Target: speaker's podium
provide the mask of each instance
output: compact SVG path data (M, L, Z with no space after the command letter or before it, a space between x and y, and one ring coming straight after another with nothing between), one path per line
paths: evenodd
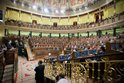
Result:
M117 49L119 49L119 44L118 43L114 43L106 42L106 53L108 54L113 53L117 53Z
M120 49L119 44L120 43L113 43L107 42L106 45L106 54L109 58L111 60L117 60L124 59L123 55L122 57L123 53L122 53L117 49Z

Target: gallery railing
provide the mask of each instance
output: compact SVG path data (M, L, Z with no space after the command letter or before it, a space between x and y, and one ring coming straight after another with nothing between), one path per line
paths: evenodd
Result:
M72 83L103 83L101 82L108 83L122 83L123 80L124 82L124 60L109 60L109 58L107 57L101 57L101 60L99 61L88 59L85 60L85 62L76 62L64 63L64 62L62 63L60 62L46 63L45 76L55 80L55 78L58 74L62 73L66 75L66 76L71 82Z

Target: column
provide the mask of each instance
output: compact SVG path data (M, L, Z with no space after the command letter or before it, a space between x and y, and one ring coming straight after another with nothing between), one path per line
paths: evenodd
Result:
M42 32L38 35L41 37L42 37Z
M77 33L77 38L79 38L79 33Z
M68 38L70 38L70 33L68 33Z
M20 38L20 32L22 31L18 30L18 35Z
M32 31L30 31L29 36L30 37L32 37Z
M89 32L87 32L87 37L89 37Z
M61 33L59 33L59 38L61 38Z
M97 31L96 32L98 37L100 38L102 34L102 32L103 31L99 30Z
M49 35L50 39L51 37L51 32Z
M116 36L116 28L113 28L113 36Z

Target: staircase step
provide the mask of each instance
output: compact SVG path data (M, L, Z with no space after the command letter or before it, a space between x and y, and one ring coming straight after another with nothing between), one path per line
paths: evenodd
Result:
M8 72L12 72L13 70L13 68L8 68L4 70L4 73Z
M0 79L2 77L3 73L3 71L0 71Z
M0 70L3 70L3 67L0 67Z
M0 77L1 77L3 73L0 73Z
M4 70L0 70L0 73L4 72L2 71Z
M7 66L6 64L5 69L9 68L13 68L15 66L12 64L8 65Z
M13 76L13 72L8 72L3 74L3 78L8 77L12 77Z
M6 76L8 77L3 77L2 82L2 83L6 83L4 82L9 81L7 82L12 81L13 77L11 76Z
M13 83L12 79L9 80L3 81L1 82L3 83Z
M2 77L2 76L1 74L0 77L0 81Z

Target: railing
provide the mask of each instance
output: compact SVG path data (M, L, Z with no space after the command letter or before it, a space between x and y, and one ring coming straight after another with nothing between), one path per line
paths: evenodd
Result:
M101 82L108 83L121 83L123 79L124 73L124 60L109 60L109 58L107 57L101 57L101 61L95 61L90 59L86 59L85 62L79 62L63 63L58 62L54 63L46 63L45 76L51 78L51 79L55 79L55 75L56 76L61 73L64 73L67 77L68 78L70 79L71 83L103 83Z
M110 28L114 27L121 26L124 24L124 19L123 21L124 17L124 12L121 13L108 18L104 19L101 21L96 23L94 22L81 24L76 26L70 25L62 26L58 26L56 27L48 25L44 25L38 24L34 25L30 23L25 23L21 22L21 23L18 21L7 22L4 24L8 25L21 27L19 29L23 28L25 29L29 29L30 31L30 28L35 29L32 31L36 30L34 31L50 32L51 32L52 29L52 32L57 32L57 33L66 32L70 32L68 31L73 32L80 32L78 31L82 32L87 31L100 29L101 30ZM59 32L58 31L58 30L62 30ZM9 28L11 28L10 26Z

